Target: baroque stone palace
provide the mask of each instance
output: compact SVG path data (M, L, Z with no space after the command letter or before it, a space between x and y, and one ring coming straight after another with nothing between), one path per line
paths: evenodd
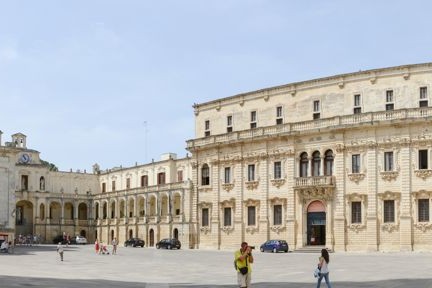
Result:
M286 239L292 249L321 244L336 251L418 251L432 249L432 227L430 207L432 191L432 109L429 104L432 79L432 63L426 63L363 71L267 88L195 105L195 138L187 141L187 150L193 155L180 160L173 154L163 155L160 161L132 167L101 170L95 165L92 173L66 172L53 172L41 163L38 151L27 149L25 134L12 134L12 142L0 143L0 230L11 237L18 234L40 234L48 242L62 232L85 235L92 242L96 237L106 242L117 236L121 242L130 237L142 237L149 247L162 238L177 237L185 248L236 249L242 240L256 246L269 239Z

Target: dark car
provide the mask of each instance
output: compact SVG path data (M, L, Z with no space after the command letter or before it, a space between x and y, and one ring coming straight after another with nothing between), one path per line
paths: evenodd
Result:
M57 235L53 240L53 244L57 244L60 243L64 245L68 244L67 243L67 240L63 238L65 237L62 235Z
M144 247L145 243L144 240L143 240L139 238L131 238L129 239L124 242L124 246L127 247L127 246L138 247Z
M179 249L181 248L181 244L179 240L174 238L165 238L167 239L163 239L156 243L156 248L158 249L163 248L168 249L172 249L174 248Z
M271 251L274 253L276 253L282 251L286 253L289 249L288 243L284 240L268 240L260 246L260 251L263 252L267 251Z

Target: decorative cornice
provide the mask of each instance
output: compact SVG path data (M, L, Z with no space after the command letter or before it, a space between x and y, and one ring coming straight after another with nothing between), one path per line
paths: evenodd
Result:
M269 200L272 205L286 205L287 199L285 198L273 197L275 198L270 198Z
M303 200L316 199L330 200L334 198L333 197L334 192L333 188L325 187L307 187L305 188L297 188L295 189Z
M430 230L432 229L432 223L430 222L416 222L418 223L414 223L414 226L419 230L423 232L427 232L425 231Z
M231 198L231 199L224 200L219 203L221 208L224 209L222 208L232 207L230 208L235 208L235 203L236 199L235 198Z
M209 226L202 226L200 229L200 231L204 234L208 234L212 231L211 230Z
M381 178L385 181L390 181L394 180L398 177L399 173L399 169L395 171L382 171L380 172Z
M396 192L386 191L387 192L379 193L376 195L382 200L399 200L401 196L401 194L400 192Z
M231 191L234 187L234 183L222 183L222 185L221 185L223 190L227 191L227 192Z
M422 169L420 170L415 170L414 173L417 177L422 178L424 180L432 175L432 170L430 169Z
M247 206L259 206L260 202L260 200L258 200L249 198L243 201L246 207Z
M245 183L246 187L248 190L252 190L257 189L258 185L259 185L259 181L246 181Z
M398 230L399 226L398 224L392 223L384 223L382 224L381 225L381 229L384 231L386 231L390 233L394 231Z
M347 175L350 181L352 181L356 183L357 184L359 184L357 183L365 178L365 173L348 173Z
M361 201L366 202L367 198L367 194L351 193L346 195L347 201L348 202Z
M270 230L274 231L275 232L278 234L283 231L286 230L286 227L281 225L272 225L274 226L270 226Z
M225 233L228 234L232 233L234 231L234 227L232 226L223 226L219 229Z
M198 202L198 207L201 208L210 208L212 207L212 203L211 202L207 202L203 201L199 203Z
M285 184L286 180L284 179L271 179L270 182L271 180L271 184L279 189L281 186Z
M348 228L356 233L358 233L360 231L365 229L366 227L366 225L359 223L356 223L348 225Z

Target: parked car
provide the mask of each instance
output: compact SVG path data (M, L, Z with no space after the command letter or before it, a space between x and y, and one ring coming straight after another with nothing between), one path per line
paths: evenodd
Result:
M274 253L276 253L282 251L286 253L289 249L288 243L284 240L268 240L260 246L260 251L263 252L267 251L271 251Z
M76 236L75 240L76 244L83 244L83 245L88 243L86 238L83 236Z
M53 242L53 244L57 244L61 242L63 245L67 244L67 242L64 238L63 235L56 235L58 236L54 237Z
M126 247L130 246L135 247L144 247L145 243L144 240L143 240L139 238L131 238L129 239L124 242L124 246Z
M172 249L174 248L179 249L181 248L181 244L179 240L174 238L165 238L167 239L163 239L156 243L156 248L158 249L163 248L168 249Z

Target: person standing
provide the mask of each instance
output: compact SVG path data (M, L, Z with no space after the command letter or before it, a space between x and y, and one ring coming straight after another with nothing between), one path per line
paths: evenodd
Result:
M63 257L64 251L63 247L62 242L59 242L57 246L57 252L59 253L61 261L63 261Z
M112 241L113 250L112 251L112 255L116 254L118 242L115 236L114 239Z
M332 287L329 279L329 272L328 268L329 258L329 254L327 250L328 249L322 249L321 252L321 256L319 257L319 261L318 266L320 269L320 271L316 288L320 288L321 282L324 277L326 284L328 288L330 288Z
M241 242L241 248L235 252L235 258L234 260L237 272L237 281L240 288L247 288L251 287L251 275L252 269L251 265L254 261L252 254L252 249L247 242Z
M99 252L100 247L99 244L97 237L95 240L95 251L97 255Z

